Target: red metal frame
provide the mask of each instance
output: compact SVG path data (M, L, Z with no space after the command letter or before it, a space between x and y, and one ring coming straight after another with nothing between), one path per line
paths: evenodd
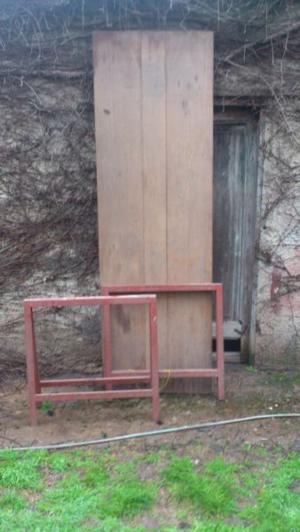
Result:
M158 349L157 328L157 304L156 295L149 294L145 295L130 295L86 297L52 298L28 299L24 301L25 335L26 355L30 421L31 425L37 425L37 405L47 400L56 401L70 401L82 399L88 400L93 399L106 399L148 397L152 397L152 416L154 421L158 423L160 414L159 401ZM97 306L102 306L106 315L111 305L124 305L148 305L149 309L150 345L150 372L144 375L122 375L118 376L106 375L102 378L46 379L40 379L39 375L34 326L34 309L44 307ZM105 385L106 390L96 391L57 392L43 393L41 388L65 386L70 385ZM146 389L106 389L113 384L131 384L144 382L151 386ZM103 353L103 358L111 355L110 348L110 328L106 329L106 348Z
M208 377L214 377L217 381L217 393L218 399L223 400L225 395L224 382L224 349L223 326L223 287L221 283L201 283L197 284L159 285L130 285L108 286L102 287L102 292L104 295L121 294L173 293L184 292L188 293L191 292L195 293L208 292L214 293L216 298L216 368L198 369L182 369L160 370L159 375L161 378L167 376L181 378ZM104 311L104 317L102 331L104 359L105 360L104 371L104 375L107 377L114 375L123 376L127 374L134 375L146 375L147 371L141 370L132 371L130 370L126 371L112 370L112 363L110 338L107 333L110 329L110 314L108 306Z

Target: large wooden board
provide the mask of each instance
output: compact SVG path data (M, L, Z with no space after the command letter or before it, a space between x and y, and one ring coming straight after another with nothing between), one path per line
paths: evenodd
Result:
M94 77L99 216L100 274L102 285L188 283L211 281L212 271L212 212L213 38L211 32L139 32L100 32L94 35ZM170 295L159 297L159 343L161 368L209 367L211 351L211 301L209 295ZM113 315L113 335L114 368L143 368L147 363L147 319L140 309L124 308Z

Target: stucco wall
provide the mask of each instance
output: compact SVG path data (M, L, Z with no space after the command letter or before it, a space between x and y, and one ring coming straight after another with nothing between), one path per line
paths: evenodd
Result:
M259 222L259 239L257 253L258 281L257 290L256 321L256 363L263 366L273 367L292 368L300 365L300 219L300 145L299 100L289 100L282 111L272 100L261 112L260 165L259 171L262 188L261 203L261 218Z
M36 79L26 83L16 83L2 89L0 99L1 129L0 133L1 159L0 202L2 260L1 267L0 328L1 341L0 350L0 367L7 372L24 371L24 355L22 302L25 297L82 294L96 294L99 290L98 272L95 155L95 147L93 125L93 111L89 102L88 89L79 83ZM77 311L69 310L50 311L37 320L38 337L43 369L47 374L61 370L78 372L88 369L91 362L100 364L100 352L99 311L85 308Z

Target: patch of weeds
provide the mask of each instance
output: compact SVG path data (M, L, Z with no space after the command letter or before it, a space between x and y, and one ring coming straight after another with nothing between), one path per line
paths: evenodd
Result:
M249 365L247 366L245 367L247 368L245 368L248 373L256 374L257 373L257 369L253 366Z
M35 451L23 453L22 454L12 451L0 452L0 486L10 488L20 488L25 489L40 490L42 485L42 481L41 466L45 460L47 453L43 451Z
M257 475L254 471L250 471L248 467L245 467L244 471L240 473L239 477L241 482L241 484L239 488L239 492L244 495L249 495L249 491L255 490L259 483L259 479Z
M254 506L247 506L241 513L241 517L247 520L251 525L253 530L259 530L264 531L275 530L279 532L293 531L300 530L300 495L295 488L300 483L300 458L293 456L281 461L275 466L269 468L265 475L263 486L258 490Z
M102 518L107 517L131 517L144 510L151 508L156 499L158 489L155 483L151 482L142 482L138 477L135 463L127 463L119 465L115 468L115 474L112 478L110 483L104 491L100 508L100 515Z
M120 463L116 465L114 469L114 474L115 472L118 481L126 481L132 479L136 479L137 477L137 467L136 462L132 461L130 462Z
M42 402L40 409L43 412L50 416L54 415L55 407L53 402L48 400L49 401L46 401Z
M94 464L95 462L103 464L106 468L112 468L116 463L118 459L117 459L116 455L112 454L110 450L108 449L100 449L97 451L90 451L89 458L88 460L91 464L91 460Z
M115 463L115 457L109 454L106 450L99 454L95 452L89 451L76 450L69 452L59 452L49 453L47 461L47 465L52 471L59 472L66 472L70 470L87 470L95 468L99 463L103 467L109 467Z
M90 529L99 532L130 532L133 530L137 532L147 532L144 526L131 527L133 526L124 525L119 519L115 518L107 518L102 520L100 524L96 524L90 523ZM89 525L87 522L84 526L84 530L89 529Z
M69 523L65 516L58 517L54 516L46 516L34 511L23 511L16 513L11 513L1 514L0 529L1 532L6 532L10 531L17 532L75 532L82 532L86 530L77 524Z
M236 481L235 474L236 466L227 463L222 460L217 459L209 463L204 469L202 473L197 473L192 462L189 458L176 458L172 459L171 463L163 472L163 477L170 490L178 501L184 501L192 503L197 510L203 509L207 514L214 515L222 514L225 515L235 510L235 503Z
M57 483L53 488L46 490L42 499L37 504L37 508L42 511L57 515L61 515L65 514L70 519L82 520L90 511L94 511L97 507L98 500L96 500L94 492L90 489L82 484L80 477L78 474L73 473Z
M251 443L247 442L244 444L243 445L243 449L247 452L251 452L251 451L253 447L253 445Z
M138 477L134 463L119 464L109 473L105 465L105 456L99 462L95 461L91 463L78 473L68 475L53 487L45 491L43 498L37 504L37 510L47 516L53 516L57 519L65 518L67 524L77 525L92 517L96 520L101 520L99 524L108 519L116 519L135 515L142 511L151 507L155 501L157 489L153 483L141 482ZM97 526L96 530L103 530Z
M142 461L148 464L155 464L159 462L160 460L160 454L158 453L149 453L151 454L147 454Z
M109 476L108 472L106 468L103 464L92 464L94 465L88 467L83 477L82 481L87 487L92 488L103 487L103 484L107 482L109 478Z
M256 447L255 452L258 455L264 457L266 457L269 453L268 449L264 448L266 447L258 446L260 447Z
M94 466L97 461L97 457L98 458L96 453L91 451L76 450L69 453L67 453L71 458L72 466L73 470L78 469L87 469L90 467Z
M117 484L109 488L102 499L100 510L100 517L105 517L109 516L114 517L131 517L147 509L151 508L155 501L157 492L157 488L151 483L143 483L138 480L134 481L130 480L127 484Z
M284 448L282 446L278 445L272 448L272 452L278 455L280 455L284 454Z
M18 493L17 491L12 489L13 490L6 490L0 497L0 519L1 517L1 512L4 510L10 510L14 512L18 512L18 511L22 510L28 506L28 504L25 498Z
M56 452L49 454L47 461L47 466L48 466L50 470L57 472L63 472L67 471L74 465L72 461L72 454L63 453L57 452Z
M243 527L230 525L222 522L208 521L204 521L202 522L194 523L194 524L191 529L191 532L241 532L245 530L245 528Z
M187 510L182 510L177 513L177 519L180 521L184 521L182 522L188 521L190 516L190 512Z
M273 372L270 374L268 374L264 376L264 383L268 385L280 386L285 387L291 388L296 385L296 386L300 384L300 373L296 374L295 372Z

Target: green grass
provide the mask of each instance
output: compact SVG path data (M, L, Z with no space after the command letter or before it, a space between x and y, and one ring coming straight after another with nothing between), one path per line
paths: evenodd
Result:
M42 485L42 476L40 468L41 465L45 459L46 453L41 451L29 452L25 455L24 454L20 455L12 451L9 451L0 453L0 487L11 488L22 488L26 489L39 490Z
M187 501L193 504L195 511L203 511L209 515L226 515L235 510L235 493L236 489L235 474L236 466L227 463L220 459L216 459L205 466L201 472L197 472L192 462L189 458L176 458L176 456L162 473L171 492L179 502Z
M50 412L53 412L55 409L55 404L51 401L44 401L41 405L41 411L47 414Z
M257 369L253 366L251 365L246 366L245 368L248 373L252 373L255 374L257 373Z
M151 518L157 524L155 529L164 532L175 532L186 526L194 532L238 532L243 530L267 532L275 530L279 532L297 532L300 528L300 456L293 454L285 456L277 448L272 451L261 452L261 448L254 446L242 452L243 460L238 461L228 457L217 457L208 461L201 459L201 449L196 445L184 449L184 455L179 455L169 447L150 453L120 447L116 455L114 449L49 453L45 452L31 452L19 454L11 452L0 452L0 531L67 532L90 530L107 532L136 530L141 532L147 530L143 520ZM195 452L199 453L199 459L195 460Z
M254 526L259 526L261 531L266 531L270 530L269 523L273 523L273 529L279 532L292 531L296 531L300 530L300 457L291 455L289 458L281 460L274 469L268 469L265 473L264 478L264 482L257 491L256 498L253 505L248 506L242 511L242 516L251 521Z
M278 387L287 388L292 390L295 386L299 386L300 382L300 377L298 373L292 372L286 372L282 371L280 372L272 372L268 374L261 374L261 378L264 384L271 385Z

